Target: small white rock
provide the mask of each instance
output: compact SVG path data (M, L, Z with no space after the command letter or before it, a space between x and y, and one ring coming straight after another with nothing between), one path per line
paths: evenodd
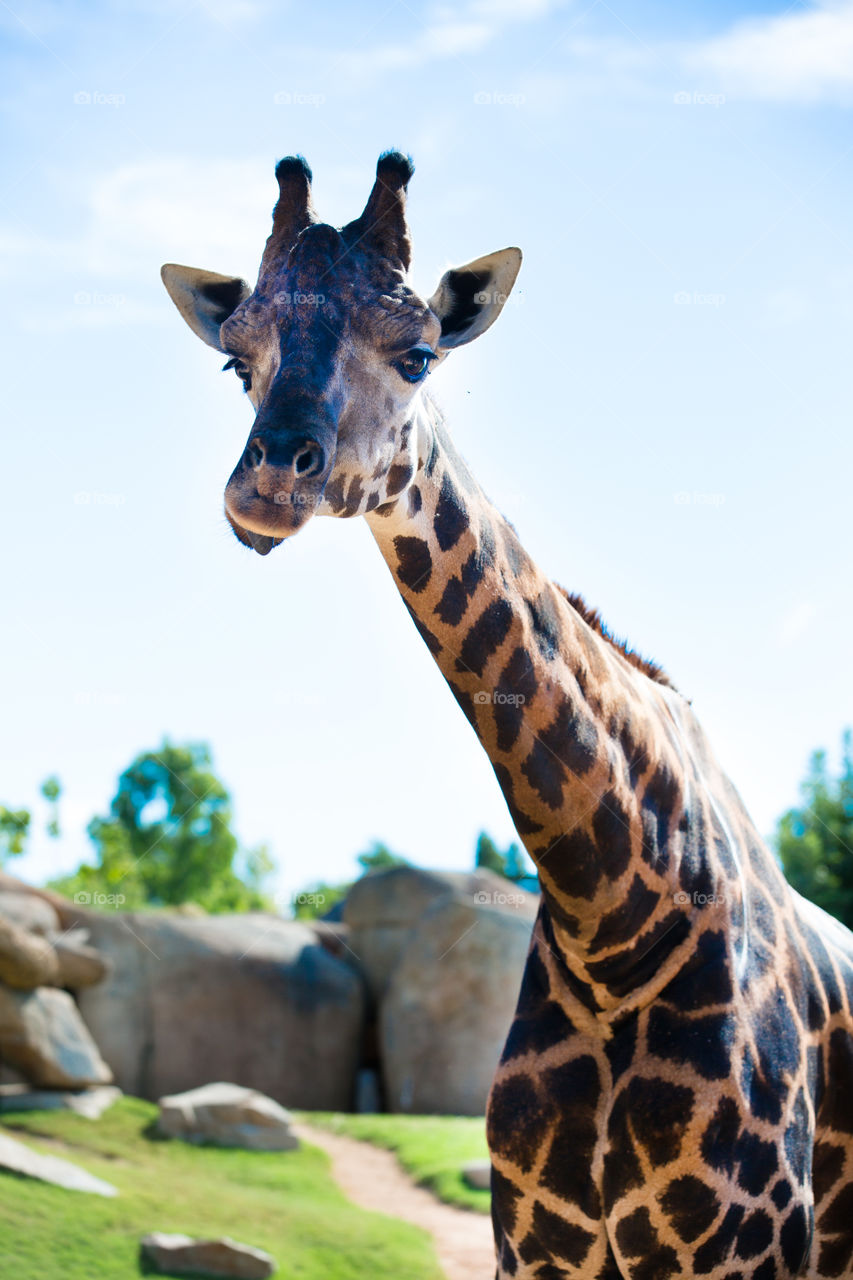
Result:
M5 1134L0 1134L0 1173L4 1170L19 1175L50 1183L68 1190L112 1197L118 1195L117 1189L70 1162L58 1157L41 1154Z
M267 1280L276 1270L275 1260L266 1252L234 1241L226 1237L215 1240L197 1240L185 1235L153 1233L143 1238L140 1246L141 1260L156 1270L173 1274L203 1275L227 1278L231 1280Z
M258 1091L228 1083L216 1082L179 1094L164 1097L159 1100L160 1113L156 1128L159 1135L193 1143L271 1151L292 1150L300 1145L292 1129L292 1115L278 1103Z
M470 1188L483 1190L489 1190L491 1183L491 1162L487 1159L480 1159L469 1162L462 1166L463 1177Z

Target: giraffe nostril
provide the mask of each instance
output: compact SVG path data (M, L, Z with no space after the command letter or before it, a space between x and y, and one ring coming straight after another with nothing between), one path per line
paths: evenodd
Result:
M244 457L247 465L256 469L260 468L265 462L266 455L264 447L260 439L256 437L249 442L246 448Z
M259 484L263 474L276 472L290 477L290 483L306 481L323 474L327 461L325 448L314 438L301 434L295 439L283 433L269 436L259 432L249 439L243 454L244 469L258 473L256 479Z
M293 468L295 475L302 479L319 474L322 470L325 462L324 450L317 444L312 442L300 450L294 457Z

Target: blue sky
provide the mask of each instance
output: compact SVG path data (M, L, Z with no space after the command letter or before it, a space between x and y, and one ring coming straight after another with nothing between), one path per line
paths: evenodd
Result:
M366 526L320 519L265 560L238 547L221 516L221 491L246 439L250 408L217 357L186 330L159 283L159 264L172 260L254 278L275 194L274 160L297 150L310 159L320 214L338 224L361 212L381 149L409 150L418 167L410 189L416 285L428 294L445 268L511 243L526 253L517 291L490 333L449 360L431 385L463 453L544 569L598 606L613 628L666 666L695 707L763 831L793 801L811 749L836 744L853 717L849 556L851 247L853 4L558 2L551 0L462 0L456 4L274 4L259 0L13 3L1 7L4 160L0 180L0 270L4 284L3 611L0 633L3 763L0 803L37 806L38 781L56 771L66 786L61 843L38 837L18 871L37 881L90 855L84 824L107 806L121 768L164 737L210 740L245 843L268 840L279 865L279 902L312 879L350 876L355 855L375 837L428 866L468 866L479 828L508 841L514 833L489 765L408 620Z

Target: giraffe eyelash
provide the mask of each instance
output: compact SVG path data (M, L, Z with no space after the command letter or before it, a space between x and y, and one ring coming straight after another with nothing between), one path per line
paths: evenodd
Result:
M222 366L222 371L234 370L243 384L244 391L248 392L251 387L251 373L241 358L233 356Z

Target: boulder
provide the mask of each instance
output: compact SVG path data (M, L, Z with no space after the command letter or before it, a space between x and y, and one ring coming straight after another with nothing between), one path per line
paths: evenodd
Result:
M45 936L58 932L62 927L60 917L55 907L46 899L35 893L26 891L22 885L20 889L5 886L16 883L10 878L4 876L0 882L0 919L33 933Z
M292 1117L282 1106L259 1092L229 1083L217 1082L159 1100L160 1113L156 1125L156 1132L160 1137L174 1138L200 1145L212 1145L270 1151L292 1150L299 1146L299 1140L292 1131Z
M89 911L78 903L50 890L35 887L0 870L0 914L14 911L14 922L46 935L84 923ZM10 904L7 895L11 895L16 900Z
M24 1144L4 1134L0 1134L0 1172L6 1171L15 1175L31 1178L50 1183L68 1190L98 1195L112 1198L118 1194L117 1189L65 1159L36 1152Z
M324 919L305 921L321 946L331 954L348 963L350 967L361 973L359 964L350 947L350 932L346 925L340 922L331 922Z
M25 1088L26 1089L30 1088L29 1083L23 1073L18 1071L9 1064L0 1060L0 1091L9 1086Z
M490 1190L491 1184L491 1163L488 1158L470 1161L463 1165L461 1170L464 1181L473 1189Z
M452 895L475 904L506 905L505 899L521 897L527 911L535 913L535 896L518 889L514 883L487 869L479 868L471 873L438 872L407 866L367 874L354 884L347 896L343 910L343 918L349 929L348 945L357 958L365 976L370 994L375 1002L381 1002L414 928L431 905Z
M0 1114L14 1112L37 1110L55 1111L60 1110L69 1110L90 1119L98 1119L122 1094L120 1088L104 1085L78 1091L58 1090L38 1090L26 1085L0 1085Z
M22 992L0 987L0 1058L22 1071L33 1084L46 1087L75 1088L111 1082L112 1075L83 1021L71 996L66 992L51 988L39 988L30 992Z
M55 950L45 937L28 930L0 915L0 981L8 987L23 990L31 990L41 986L57 984L60 967Z
M89 931L84 929L72 929L53 939L53 946L58 964L58 974L57 985L75 990L94 985L103 980L108 970L108 965L99 952L88 944Z
M236 1242L226 1237L215 1240L196 1240L188 1236L162 1233L152 1233L141 1240L140 1257L143 1267L171 1275L188 1275L230 1278L234 1280L265 1280L277 1270L275 1260L268 1253Z
M513 1017L537 905L536 897L515 889L500 893L513 899L512 903L477 900L485 891L463 896L455 893L433 901L411 932L381 1002L379 1022L381 1052L388 1109L400 1112L483 1115L491 1082Z
M285 1105L307 1109L345 1110L351 1107L363 1033L364 996L362 979L352 968L324 950L308 926L262 913L197 918L173 913L87 913L84 922L94 945L111 967L104 981L77 993L80 1010L123 1091L153 1100L214 1081L228 1080L255 1089Z

